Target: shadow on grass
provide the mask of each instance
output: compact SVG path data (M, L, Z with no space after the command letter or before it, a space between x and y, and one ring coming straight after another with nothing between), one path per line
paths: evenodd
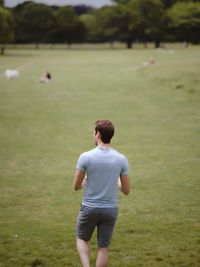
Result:
M35 259L31 264L30 266L32 267L39 266L45 266L44 262L43 261L39 259Z

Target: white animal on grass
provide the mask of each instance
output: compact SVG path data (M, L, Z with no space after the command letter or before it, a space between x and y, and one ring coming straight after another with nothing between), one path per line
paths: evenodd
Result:
M5 77L6 75L7 79L10 79L8 80L19 78L19 76L20 76L18 71L16 70L7 69L5 72Z

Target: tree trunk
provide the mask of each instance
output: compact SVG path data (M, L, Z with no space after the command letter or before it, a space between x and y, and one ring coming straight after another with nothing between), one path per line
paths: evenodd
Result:
M68 41L68 49L71 49L71 41Z
M1 49L1 55L4 55L5 47L2 46Z
M114 49L113 41L110 41L110 48L113 49Z
M142 43L144 44L144 47L146 50L147 46L147 42Z
M34 48L39 49L39 43L36 43L36 47Z
M155 43L155 47L158 48L160 47L160 40L156 40Z
M131 41L127 41L127 48L130 49L132 48L132 42Z

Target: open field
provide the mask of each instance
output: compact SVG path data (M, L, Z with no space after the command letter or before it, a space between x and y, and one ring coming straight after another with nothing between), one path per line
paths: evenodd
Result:
M113 147L125 154L129 158L131 183L131 193L127 196L120 194L119 216L110 249L109 267L166 266L200 266L200 109L200 46L186 48L182 47L175 47L174 51L149 49L114 49L54 50L8 49L5 56L0 57L0 267L52 266L59 267L81 266L76 250L75 238L76 220L83 191L73 192L72 186L77 160L81 153L94 147L92 136L94 123L98 119L110 119L116 127L116 134L112 142ZM20 69L20 79L7 81L3 73L7 68ZM48 84L40 84L39 78L47 68L52 75L52 82ZM95 267L96 249L96 236L94 235L90 243L91 251L91 264ZM156 63L152 66L145 67L141 64L152 56Z

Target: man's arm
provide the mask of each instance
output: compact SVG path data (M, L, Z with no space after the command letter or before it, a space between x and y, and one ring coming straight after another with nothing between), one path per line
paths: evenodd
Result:
M130 183L129 176L127 175L120 175L118 182L118 184L120 191L124 193L126 195L128 195L130 191Z
M85 177L85 172L77 169L75 174L73 186L74 190L77 190L82 189L87 182L87 177Z

